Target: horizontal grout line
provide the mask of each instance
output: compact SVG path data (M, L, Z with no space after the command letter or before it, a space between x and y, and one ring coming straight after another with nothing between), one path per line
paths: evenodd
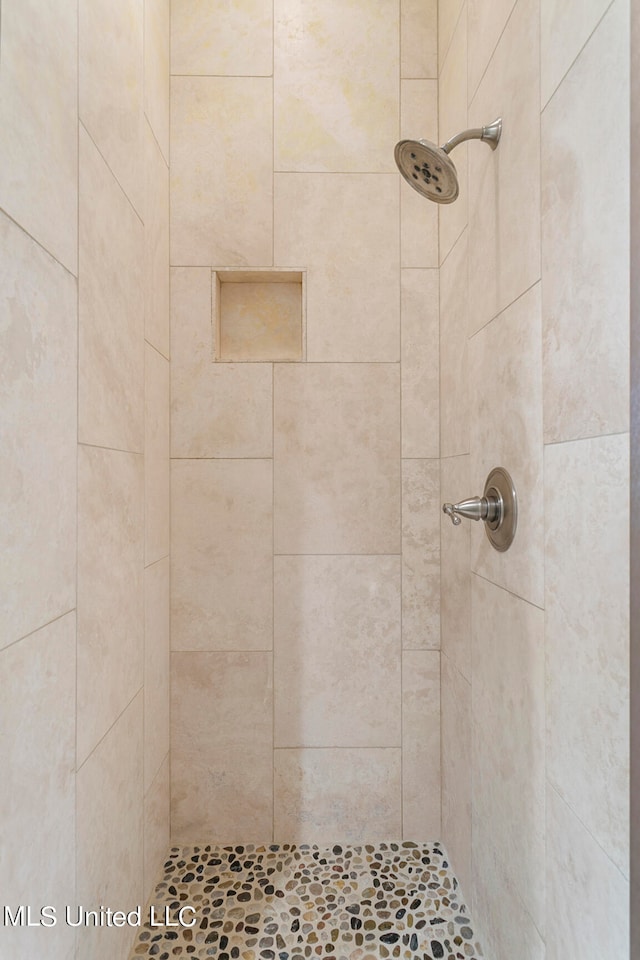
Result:
M281 553L274 552L273 556L276 557L336 557L387 557L402 558L402 552L394 553L380 553L376 554L370 552L362 553Z
M407 267L401 266L401 272L432 272L437 273L440 266L411 267Z
M247 457L202 456L185 456L181 457L171 456L168 460L178 462L246 462L269 463L274 459L273 456Z
M377 171L337 170L326 171L312 170L284 170L273 169L274 176L317 176L321 177L342 176L347 176L356 177L360 180L364 177L395 177L400 178L399 172L390 170Z
M240 654L244 655L251 654L269 654L273 653L273 648L261 649L175 649L171 648L169 652L172 654L227 654L231 655Z
M340 553L291 553L274 553L274 557L279 557L283 558L290 557L346 557L371 557L375 558L392 557L402 557L401 553Z
M277 752L281 751L320 750L330 751L339 750L364 750L362 751L374 750L378 751L383 750L388 750L393 751L402 750L402 744L390 746L365 746L351 745L331 746L317 745L309 746L305 745L295 746L274 746L272 751Z
M182 79L189 79L193 78L200 79L246 79L251 80L256 79L260 80L265 79L273 79L273 73L267 74L215 74L169 73L169 79L179 78Z

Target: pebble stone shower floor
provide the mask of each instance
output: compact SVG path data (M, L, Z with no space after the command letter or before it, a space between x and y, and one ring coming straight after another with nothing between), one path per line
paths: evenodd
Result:
M408 960L480 960L482 953L442 845L393 842L356 846L337 844L331 847L286 844L173 847L164 867L164 875L151 900L156 918L168 916L175 922L180 907L192 905L197 922L192 928L140 928L129 960L215 957L220 960Z

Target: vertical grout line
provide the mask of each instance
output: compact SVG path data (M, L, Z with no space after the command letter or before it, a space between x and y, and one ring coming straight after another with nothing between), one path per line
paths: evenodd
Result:
M167 81L168 85L168 118L169 133L167 147L167 156L169 172L167 194L168 212L167 210L169 247L167 265L169 284L169 341L168 345L169 365L169 447L168 460L169 482L169 525L168 634L169 643L168 658L168 694L169 700L167 707L169 730L168 759L168 777L169 781L168 810L169 846L172 840L172 791L173 787L172 772L172 751L171 747L173 736L172 697L173 678L172 663L172 595L173 575L172 552L172 495L173 481L172 458L172 396L173 388L172 365L172 296L171 247L171 115L172 94L171 71L172 19L172 0L166 0L168 6L169 52Z
M272 191L272 251L271 260L272 266L276 266L275 249L275 169L276 148L275 139L276 135L275 128L275 113L276 109L275 98L275 0L272 0L271 6L272 22L271 28L272 38L272 63L271 78L272 86L271 90L272 106L271 128L272 138L272 181L271 185Z
M542 525L543 537L542 570L543 591L542 595L543 611L543 631L542 640L544 672L543 729L542 743L543 757L543 780L542 799L544 840L543 845L544 867L545 871L543 909L543 930L545 935L541 937L546 947L547 907L548 900L547 891L548 834L547 829L547 745L546 730L548 709L547 658L546 573L546 555L544 546L545 528L545 476L546 462L544 436L544 371L543 332L544 314L543 305L544 301L542 231L542 112L542 13L539 5L538 10L538 70L539 92L539 176L540 180L539 211L540 287L540 345L541 396L542 444L542 475L541 479L542 495Z
M271 841L275 843L275 708L276 686L275 612L275 452L275 363L271 363L272 379L271 401L272 413L271 444L272 484L272 651L271 655L272 667L272 695L271 726L272 730L271 745L271 786L272 790L271 803ZM271 6L272 18L271 30L272 36L272 265L276 265L275 230L276 213L275 192L275 159L276 153L275 134L275 35L276 23L275 0L272 0Z
M142 328L143 372L142 406L143 422L142 467L143 486L142 495L143 518L142 535L142 601L143 611L142 634L142 773L141 777L142 793L142 879L143 897L148 896L144 887L144 871L148 834L145 816L147 732L146 699L145 695L147 679L146 670L147 638L147 581L146 566L147 554L146 550L147 542L147 419L146 415L147 397L147 346L146 342L147 324L146 253L148 221L147 212L147 181L145 177L142 189L143 241L142 260L143 264L142 281L143 320ZM146 111L146 39L147 1L143 0L142 8L142 114L140 122L142 138L141 148L146 169L146 154L148 137Z
M148 174L143 178L142 189L143 246L142 253L143 272L142 277L142 340L143 362L142 409L143 434L142 453L142 505L143 509L142 542L142 605L143 609L142 632L142 764L141 779L142 795L141 799L142 843L142 876L141 881L143 896L146 900L148 894L145 888L145 870L147 846L149 840L145 813L147 753L147 631L147 575L146 570L148 513L147 490L148 452L147 405L148 374L147 329L148 304L146 274L146 249L148 241ZM146 63L146 29L148 13L147 0L143 0L142 8L142 109L140 121L142 138L141 148L143 157L144 169L147 169L147 146L149 133L153 134L151 124L146 115L146 98L147 86Z
M275 667L276 661L275 652L275 605L276 601L275 594L275 363L271 363L272 375L272 444L271 453L272 475L272 652L271 656L272 662L272 748L271 752L272 794L272 819L271 840L275 843L275 708L276 686Z
M442 572L442 521L440 516L438 528L439 554L439 646L440 650L439 665L440 741L440 778L439 782L440 804L440 840L444 843L443 829L444 815L444 792L443 788L444 772L443 704L443 649L442 610L443 579ZM438 440L438 509L442 499L442 440L441 417L441 304L440 281L440 210L438 206L437 217L437 253L436 258L437 280L437 313L438 317L437 338L438 416L437 428ZM439 33L440 29L439 0L436 1L435 31L436 35L436 127L439 143L440 131L440 97Z
M400 745L400 825L401 839L405 840L404 805L404 717L405 713L404 692L403 656L404 644L403 617L403 499L403 443L402 420L403 403L402 372L403 367L402 304L402 213L401 206L402 198L400 177L398 173L397 180L398 225L398 294L399 346L399 456L400 536L399 624L400 628ZM402 28L403 0L399 0L398 9L398 109L399 127L397 131L398 140L400 139L402 127Z
M473 746L471 742L470 757L469 784L469 804L470 810L468 862L470 875L468 896L472 904L475 899L475 883L473 861L473 830L474 808L473 797L474 765ZM468 198L466 223L464 228L467 232L467 249L465 261L465 276L467 312L464 347L467 351L467 358L470 352L468 348L469 334L469 251L468 240L470 233L471 200L469 196L471 185L471 178L469 174L469 160L467 151L466 174L466 187ZM467 564L469 573L470 593L470 621L469 625L470 633L469 639L471 680L469 698L469 711L471 731L471 741L473 741L473 628L474 620L471 557L471 541L469 537ZM465 78L465 98L467 123L469 114L469 44L468 21L468 5L465 0L464 15L467 21L465 25L466 43ZM471 446L469 437L467 448L468 461L469 469L471 465ZM465 412L470 417L471 409ZM467 380L469 373L467 360Z
M79 544L79 465L80 447L79 443L80 393L79 387L80 371L80 10L78 2L76 8L76 190L76 367L76 464L75 487L76 520L75 593L75 712L74 803L74 895L78 903L78 718L78 666L79 644L78 630ZM76 930L73 942L74 956L78 956L78 935Z

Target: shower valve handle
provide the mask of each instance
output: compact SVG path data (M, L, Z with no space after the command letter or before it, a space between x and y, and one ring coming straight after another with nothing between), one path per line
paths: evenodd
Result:
M510 546L516 533L518 507L516 491L511 477L503 467L497 467L489 472L482 497L478 496L463 500L455 504L445 502L442 508L444 513L449 516L455 526L461 525L462 517L477 521L483 519L485 532L493 547L500 552L505 552Z
M455 504L447 503L443 504L443 512L450 517L454 525L459 525L463 517L469 519L477 521L480 520L491 522L495 521L500 509L500 505L498 500L495 496L481 497L478 496L461 501Z

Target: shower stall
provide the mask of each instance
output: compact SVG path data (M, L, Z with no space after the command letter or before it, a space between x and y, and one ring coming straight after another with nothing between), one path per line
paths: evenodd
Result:
M0 57L0 216L3 371L1 717L0 957L89 960L186 956L247 960L475 957L491 960L622 957L628 952L629 246L629 0L561 6L553 0L376 0L246 0L223 5L174 0L3 0ZM21 924L20 904L38 918L42 908L125 911L125 924ZM608 122L607 178L593 143L593 117Z

